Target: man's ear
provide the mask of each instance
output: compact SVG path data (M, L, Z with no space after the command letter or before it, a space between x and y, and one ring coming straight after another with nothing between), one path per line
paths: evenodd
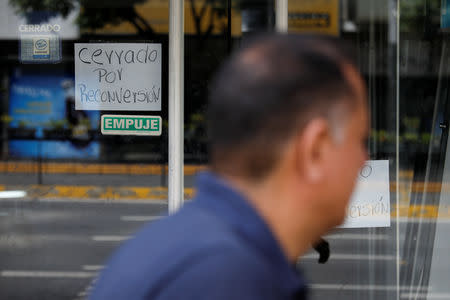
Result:
M297 161L296 162L298 171L303 172L302 177L312 183L318 183L323 179L326 174L327 161L328 161L331 149L331 133L329 124L324 118L316 118L307 123L306 125L298 136L295 144Z

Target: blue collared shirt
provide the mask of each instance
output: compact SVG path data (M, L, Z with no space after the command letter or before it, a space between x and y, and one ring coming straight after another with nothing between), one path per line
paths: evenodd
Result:
M90 299L94 300L105 299L111 300L152 299L158 300L187 299L228 300L233 299L260 300L279 299L306 299L306 286L302 277L288 261L267 225L248 202L219 177L211 173L204 173L198 177L197 195L193 201L185 205L178 213L146 226L131 240L124 244L114 256L99 278Z

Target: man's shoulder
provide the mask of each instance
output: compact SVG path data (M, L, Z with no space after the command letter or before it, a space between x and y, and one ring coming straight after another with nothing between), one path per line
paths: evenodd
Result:
M209 247L214 247L219 244L231 244L242 245L237 240L237 236L229 225L213 214L208 211L198 207L197 205L188 205L179 212L171 216L166 217L152 224L149 224L136 234L133 240L130 241L130 248L134 247L139 251L152 250L152 253L157 253L159 248L166 252L170 249L176 249L178 245L182 244L185 252L190 249L194 250Z
M241 247L243 245L238 242L236 235L230 229L228 225L209 213L195 206L188 205L179 212L173 215L147 225L134 236L131 240L124 244L112 259L112 263L123 260L127 262L134 261L138 258L145 258L145 262L149 263L153 262L158 263L165 259L169 259L173 262L202 251L206 249L219 248L225 245ZM145 265L141 262L141 268ZM167 261L163 263L167 265Z
M228 225L206 211L194 206L189 206L176 214L158 221L145 227L131 240L126 243L113 257L98 281L96 292L107 291L109 299L120 299L120 297L131 297L135 299L148 299L146 295L150 293L159 293L162 288L174 283L181 285L189 285L198 275L207 276L211 271L218 275L236 278L240 275L238 271L243 269L262 276L264 267L251 250ZM93 299L107 299L103 296ZM204 273L204 269L211 270ZM236 276L231 275L236 271Z
M152 290L153 293L149 295L148 299L154 299L163 300L174 299L182 295L184 299L214 299L218 300L227 299L280 299L281 291L274 283L269 269L256 256L249 252L230 244L225 244L223 247L204 249L184 261L166 277L164 282L161 282L161 288Z

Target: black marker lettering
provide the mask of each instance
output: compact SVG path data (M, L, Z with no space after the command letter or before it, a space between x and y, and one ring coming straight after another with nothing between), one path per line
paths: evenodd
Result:
M116 52L118 51L114 51L114 52L116 55L118 59L118 63L121 64L121 58L123 54L123 49L120 53L120 55Z
M95 57L97 57L101 55L102 53L102 49L99 49L95 50L92 54L91 60L97 64L99 65L103 65L103 63L101 62L96 61L94 58Z
M85 48L80 49L79 53L78 54L80 61L82 61L82 62L87 64L91 64L91 62L83 60L81 57L81 53L85 50L87 50L86 46Z
M152 62L154 62L157 58L157 52L156 50L152 50L148 56L148 59Z
M134 51L132 50L128 50L125 55L125 59L124 57L125 62L131 64L129 63L134 63ZM131 58L130 60L130 55L128 54L131 54ZM129 58L128 60L126 59Z
M112 50L108 53L106 50L105 53L107 57L109 65L110 64L112 63L112 56L113 50Z

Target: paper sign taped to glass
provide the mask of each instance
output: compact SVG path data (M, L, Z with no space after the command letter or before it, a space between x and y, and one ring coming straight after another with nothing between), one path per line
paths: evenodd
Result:
M362 167L358 175L358 181L349 204L345 221L340 227L343 228L358 228L381 227L390 227L390 201L389 178L389 160L370 160Z
M109 110L132 111L160 111L162 99L161 82L161 67L162 45L157 43L76 43L74 47L75 53L75 110Z

